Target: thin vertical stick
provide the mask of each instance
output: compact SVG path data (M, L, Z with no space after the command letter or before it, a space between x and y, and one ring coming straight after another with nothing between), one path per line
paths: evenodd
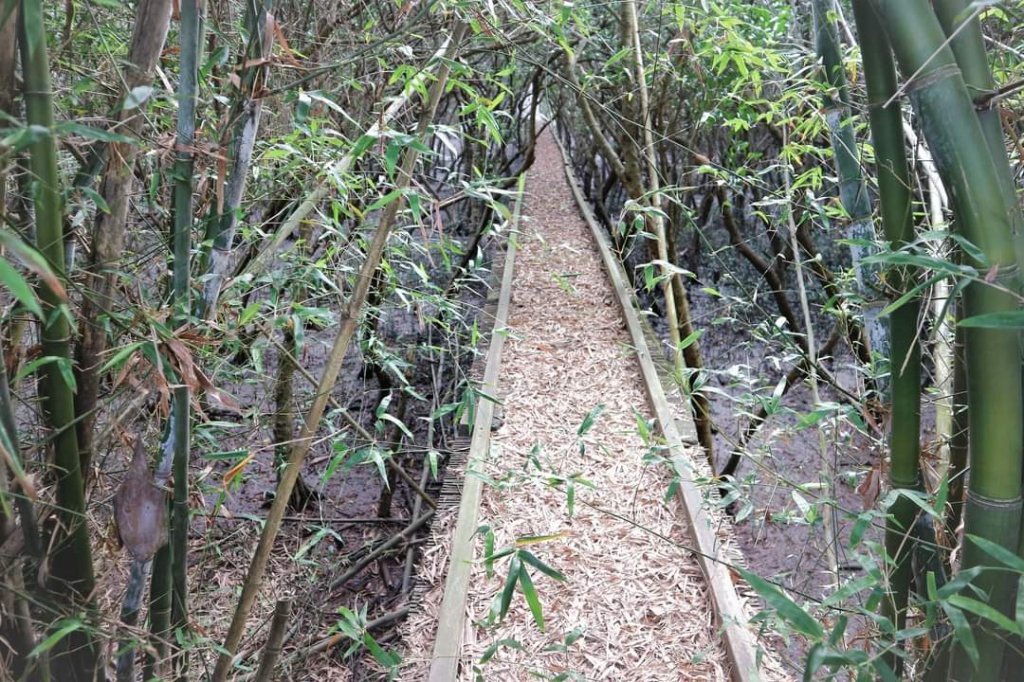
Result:
M817 377L817 356L813 322L810 312L802 261L800 255L796 223L792 213L792 185L789 170L783 171L785 195L790 202L786 213L797 278L798 291L807 339L807 379L811 390L814 409L822 406ZM821 465L820 475L824 478L830 492L830 500L823 504L822 512L826 537L826 554L829 570L833 575L836 590L840 585L837 549L838 529L831 504L834 497L834 472L827 456L827 446L822 428L817 427ZM788 132L783 130L783 147L788 143Z

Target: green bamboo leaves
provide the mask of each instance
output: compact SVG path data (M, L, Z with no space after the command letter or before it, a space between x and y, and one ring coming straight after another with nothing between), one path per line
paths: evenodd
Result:
M516 546L506 548L497 552L493 551L493 532L488 528L482 528L488 552L483 561L489 577L494 574L494 562L507 556L511 557L502 590L496 595L490 611L489 617L492 622L499 621L505 618L510 608L517 585L520 589L533 617L534 622L541 631L545 631L542 603L530 573L530 568L548 577L561 582L567 580L563 574L542 561L536 555L520 546L539 543L559 537L555 536L521 537L516 540Z

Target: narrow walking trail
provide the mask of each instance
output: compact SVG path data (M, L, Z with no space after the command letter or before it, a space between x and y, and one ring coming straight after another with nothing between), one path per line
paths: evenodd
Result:
M507 681L554 678L645 682L729 679L728 665L700 568L682 546L689 544L674 497L665 501L670 482L667 468L655 462L662 453L654 447L650 412L628 332L589 230L580 216L563 172L560 153L550 133L540 140L535 164L527 176L514 273L511 309L498 383L504 421L491 438L490 457L471 467L485 478L477 527L491 529L495 554L506 548L525 550L566 579L559 581L528 561L503 555L488 571L487 532L478 532L469 589L460 680ZM434 589L406 637L407 680L424 680L429 662L430 619L437 600ZM535 588L544 625L542 632L519 579L504 620L495 618L510 571L516 562Z

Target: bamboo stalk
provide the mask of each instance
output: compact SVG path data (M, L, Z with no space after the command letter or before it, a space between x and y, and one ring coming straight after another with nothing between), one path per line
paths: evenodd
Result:
M853 5L864 64L872 139L874 144L880 197L880 208L884 231L894 251L914 239L913 209L909 168L899 103L891 101L897 87L897 76L890 46L878 18L866 0L855 0ZM917 327L921 304L916 296L889 315L889 351L891 416L889 439L890 452L889 485L892 490L920 490L921 366ZM901 494L890 508L886 524L886 550L891 566L883 610L897 632L904 629L912 577L911 559L915 548L913 532L918 510L914 502ZM914 283L917 273L911 269L894 270L887 279L894 299L902 296ZM887 662L897 675L901 673L903 658L897 650L901 643L893 642L893 650L887 654Z
M987 272L986 281L974 281L964 290L967 316L1017 311L1018 305L1012 291L1018 290L1017 253L1011 235L1011 213L1001 190L1001 180L971 98L941 26L927 0L872 0L904 74L908 76L907 90L952 201L960 231L984 253L984 262L967 262ZM1024 408L1018 329L981 327L966 330L968 393L971 414L970 433L971 486L965 506L965 533L981 537L1014 551L1018 549L1021 511L1022 439L1021 421ZM960 641L953 650L950 674L952 679L996 680L1000 678L1006 639L991 627L975 628L978 669ZM991 605L1012 616L1012 580L1002 572L986 571L973 584L987 594ZM965 540L962 567L982 566L992 561L974 543Z
M969 92L975 104L975 111L982 128L987 146L994 164L1003 198L1010 210L1011 230L1016 245L1018 265L1024 268L1024 217L1018 202L1014 174L1007 152L1004 134L998 108L991 97L997 93L998 89L990 68L978 15L982 7L974 7L966 0L934 0L933 5L937 17L946 35Z
M694 330L682 274L673 271L676 253L669 253L658 166L651 116L649 97L635 0L626 3L627 28L633 43L635 76L639 93L641 122L644 144L643 154L646 164L649 200L657 243L658 257L662 261L663 293L676 373L691 401L700 443L709 462L713 462L713 442L709 403L706 397L694 388L698 375L704 367L697 340L693 339L685 349L681 349L682 338L692 338ZM681 374L684 366L691 371L691 375L684 380Z
M86 518L86 508L75 428L74 388L65 376L71 371L70 326L68 316L61 310L67 303L65 294L40 280L37 289L46 317L41 327L42 354L53 359L38 369L39 391L45 425L52 431L53 458L56 474L57 517L59 525L54 541L50 585L53 592L64 597L72 612L93 610L94 571ZM31 169L34 180L35 228L37 247L60 278L65 279L64 257L63 206L57 162L55 126L47 49L47 35L42 4L39 0L22 0L19 15L21 33L20 42L27 123L48 132L35 138L29 148ZM52 672L57 680L92 680L99 670L99 646L93 631L88 626L65 635L55 649Z
M150 561L133 560L125 597L122 603L121 621L125 626L134 627L138 622L145 584L151 563ZM117 656L116 671L117 682L135 682L135 667L136 643L130 639L121 643L121 653Z
M0 635L9 641L15 655L12 672L20 679L24 674L30 682L38 680L49 681L49 653L44 651L33 661L29 655L36 646L36 638L33 632L30 605L25 589L24 574L35 575L44 563L44 559L36 512L31 493L23 483L24 467L20 457L20 444L5 362L0 361L0 445L4 450L0 463L0 495L9 514L4 516L3 531L0 535L0 546L15 529L13 511L9 506L9 500L13 497L21 523L21 532L27 554L21 562L15 562L6 573L9 589L2 596L5 612L0 627ZM2 338L0 338L0 359L4 356ZM16 467L23 471L20 477L16 471L7 471Z
M203 30L203 0L184 0L181 4L180 52L181 56L178 89L178 110L172 205L173 224L172 239L172 286L171 301L173 327L178 328L188 323L190 312L190 263L193 216L193 189L196 112L198 97L198 72ZM188 498L189 494L190 420L191 387L180 380L173 390L171 411L161 444L162 458L158 465L156 479L158 484L167 479L168 464L172 468L174 481L169 552L158 551L156 561L170 561L170 617L171 675L181 682L188 678L188 650L179 646L188 633L188 589L187 578L189 517ZM160 566L162 581L165 568Z
M254 556L220 656L212 677L213 682L224 682L232 666L233 658L264 574L290 494L315 435L352 337L361 318L363 305L366 299L373 276L379 264L401 201L397 199L387 205L367 251L366 259L358 275L356 286L349 299L344 318L322 374L315 398L281 479L270 511ZM467 29L467 25L459 22L455 27L435 80L430 89L427 103L416 132L417 137L422 138L433 118L444 90L449 70L448 60L453 57ZM410 184L418 153L413 146L405 150L396 186L400 191Z
M198 316L213 317L229 264L229 258L238 222L238 216L260 124L267 69L264 59L270 54L272 43L271 11L274 0L250 0L246 5L246 28L249 35L249 45L245 53L247 66L242 69L238 94L229 112L226 136L231 135L226 151L231 164L226 184L223 206L215 207L214 214L209 219L205 242L210 244L203 269L207 274L198 308Z
M265 649L255 678L255 682L271 682L277 661L280 656L284 639L287 631L288 622L291 616L292 603L290 599L277 601Z
M171 557L172 549L170 544L166 544L158 551L153 560L150 584L150 596L149 609L151 653L147 651L143 669L143 678L149 680L162 676L168 651L168 644L171 639L171 595L172 591L171 570Z
M106 170L99 191L107 205L107 211L98 211L91 239L89 263L87 269L87 289L81 303L79 330L80 337L76 350L76 413L82 416L77 426L82 472L88 478L94 450L93 442L100 385L100 369L108 344L107 333L99 318L113 304L118 262L122 255L135 163L142 145L124 142L112 142L105 148ZM122 101L136 88L152 83L153 73L165 42L170 22L171 0L145 0L138 5L128 62L123 78ZM132 109L121 109L116 116L116 130L121 135L138 137L142 133L144 103Z
M877 268L864 264L863 260L877 251L877 247L864 245L874 244L877 238L872 216L872 206L862 171L851 118L852 114L845 74L834 17L838 14L834 0L812 0L817 53L823 64L827 89L823 95L825 117L830 131L834 158L839 181L839 195L843 206L850 218L847 234L851 241L850 250L858 291L863 300L862 307L870 351L883 357L888 356L888 331L878 314L880 309ZM879 381L878 372L873 370L872 375L881 388L885 382Z
M984 134L986 144L999 181L999 189L1009 211L1010 231L1015 245L1018 268L1024 267L1024 217L1018 201L1014 173L1007 153L1002 125L997 107L993 106L992 97L998 90L990 68L978 17L981 8L974 8L963 0L935 0L933 4L936 15L947 37L967 87L975 103L975 112ZM1024 663L1021 638L1016 636L1008 650L1005 671L1009 676ZM963 468L961 443L957 442L957 459L950 474L957 476L957 485L951 485L951 493L963 495ZM955 536L962 509L958 504L947 525ZM1024 520L1019 525L1017 553L1024 557Z

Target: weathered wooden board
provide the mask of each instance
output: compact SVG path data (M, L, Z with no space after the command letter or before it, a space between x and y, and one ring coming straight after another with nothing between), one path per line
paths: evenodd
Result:
M477 402L458 515L454 532L444 594L439 613L437 631L428 680L432 682L454 682L457 678L466 617L466 600L473 559L473 538L477 528L477 519L482 487L482 480L473 474L475 463L488 457L495 402L481 397ZM480 390L491 397L498 393L497 383L510 305L516 248L515 237L522 204L524 176L520 176L519 191L511 224L498 302L482 384Z

